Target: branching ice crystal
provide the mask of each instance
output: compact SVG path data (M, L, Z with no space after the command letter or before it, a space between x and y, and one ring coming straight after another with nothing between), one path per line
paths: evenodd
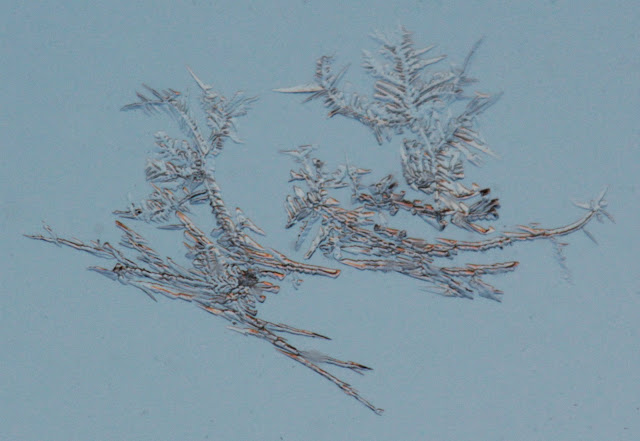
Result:
M202 94L201 103L209 133L207 137L202 133L198 121L190 113L187 100L177 91L170 89L161 91L145 86L146 94L138 93L138 102L124 106L122 110L141 110L148 113L166 112L177 122L187 139L176 139L163 132L156 134L157 155L149 160L146 169L146 178L154 189L147 199L124 210L114 211L121 218L157 224L158 228L183 231L190 266L185 268L169 257L162 258L141 235L119 220L116 224L123 234L119 247L101 241L83 242L77 239L60 237L45 224L46 235L30 235L26 237L73 248L115 262L111 267L89 267L93 271L141 290L154 299L158 295L191 302L210 313L228 320L233 330L268 341L281 353L304 365L334 383L343 391L377 413L383 412L364 398L350 385L323 369L320 365L333 365L360 373L371 369L358 363L336 359L313 350L300 350L286 339L286 334L325 339L329 337L283 324L266 321L258 316L258 305L266 300L266 294L279 292L279 286L273 283L292 275L306 274L337 277L340 271L293 261L280 252L264 247L252 238L248 233L265 234L238 207L233 215L222 197L214 172L214 159L221 152L227 139L238 142L235 125L236 119L246 114L254 99L237 92L231 99L218 94L190 71ZM215 221L215 228L211 234L206 233L189 218L190 205L207 204Z
M498 97L480 93L468 95L465 89L475 81L467 75L470 62L480 42L474 46L461 66L437 71L427 70L443 61L445 56L424 57L433 48L415 49L411 34L402 28L397 36L374 35L381 45L382 61L365 51L363 66L375 79L372 98L338 88L346 69L334 74L331 56L319 58L314 83L277 91L310 94L308 100L323 98L331 116L340 115L356 120L372 130L379 145L402 133L401 172L409 189L422 194L422 199L410 199L392 174L366 185L362 178L371 172L348 163L329 171L323 161L313 157L311 145L284 152L294 158L298 168L291 171L291 181L304 182L306 191L296 185L286 201L288 215L287 228L299 226L296 248L314 231L304 258L309 258L318 250L342 263L362 270L393 271L425 281L431 290L447 296L471 298L476 294L499 301L502 292L485 281L484 276L513 270L519 263L512 261L457 266L438 263L464 252L481 252L518 242L539 239L549 239L562 265L566 268L560 237L582 229L592 239L585 227L593 218L614 220L605 210L605 191L588 204L575 203L587 213L573 223L557 228L541 228L534 224L517 226L517 231L498 232L483 223L498 219L499 199L489 197L490 189L463 183L465 160L479 166L482 155L493 154L477 131L476 118L494 103ZM238 92L229 99L217 93L189 70L200 90L208 137L201 130L199 121L190 112L187 99L175 89L159 90L145 86L146 92L121 110L141 110L147 113L166 112L177 122L186 139L173 137L163 132L156 133L157 154L147 162L146 178L154 190L144 201L114 212L119 218L153 224L161 229L183 231L189 264L185 267L170 257L161 257L144 237L122 222L115 222L123 234L119 247L100 241L85 242L59 236L45 223L45 234L27 237L79 250L114 262L112 266L89 268L111 279L138 288L155 300L157 295L189 301L208 312L231 322L230 329L271 342L276 350L311 369L378 414L383 413L348 384L320 366L332 365L360 373L371 369L356 362L340 360L312 350L300 350L286 339L287 334L328 340L324 335L259 318L258 309L269 293L279 292L278 282L291 275L295 287L300 284L299 274L338 277L340 270L296 262L278 251L261 246L251 235L265 235L239 208L228 209L215 176L215 157L221 153L227 140L239 142L235 121L246 114L255 99ZM409 237L405 230L388 227L386 218L401 211L421 218L441 232L451 224L486 237L476 241ZM212 233L207 233L193 221L192 206L208 205L215 224ZM342 188L351 188L353 206L343 207L333 192Z
M517 231L496 232L493 227L479 224L498 219L499 200L489 197L490 189L464 183L464 160L479 166L482 154L493 154L477 131L476 118L494 103L499 96L480 93L468 94L467 87L476 81L468 76L470 62L480 43L475 44L461 66L440 70L427 70L445 60L444 56L425 57L433 48L416 49L411 33L402 28L399 33L390 37L377 33L372 37L380 43L381 61L366 51L362 65L375 80L373 97L340 90L339 83L346 69L334 74L331 57L323 56L318 61L314 80L311 84L275 90L284 93L309 94L307 100L322 99L329 112L329 117L340 115L356 120L372 130L379 144L392 139L393 135L404 134L401 156L401 169L405 182L411 190L422 193L423 199L409 199L393 175L389 175L372 184L364 184L361 177L371 172L348 164L339 166L335 171L327 170L323 161L311 156L312 148L307 145L284 153L292 155L299 168L291 171L291 181L304 181L309 191L293 186L294 194L287 196L288 228L300 225L297 248L317 223L316 233L305 255L307 259L318 249L342 263L362 270L393 271L428 282L428 289L447 296L472 298L474 294L499 301L502 292L484 280L483 276L515 270L519 262L511 261L482 264L467 264L461 267L436 264L437 259L450 258L462 252L480 252L522 241L550 239L564 266L559 237L581 230L593 239L585 228L592 218L614 220L606 211L605 190L589 204L576 204L588 212L574 223L557 228L540 228L533 224L517 226ZM477 241L464 241L442 238L434 240L408 237L406 230L389 228L385 222L376 222L375 217L395 216L400 210L420 217L442 232L449 224L483 235L495 234ZM344 187L351 187L353 207L344 208L330 191Z

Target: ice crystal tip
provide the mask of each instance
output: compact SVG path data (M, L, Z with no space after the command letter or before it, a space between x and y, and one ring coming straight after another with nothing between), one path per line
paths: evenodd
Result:
M313 93L322 91L323 89L322 87L316 84L306 84L304 85L299 85L297 86L273 89L274 92L283 93Z

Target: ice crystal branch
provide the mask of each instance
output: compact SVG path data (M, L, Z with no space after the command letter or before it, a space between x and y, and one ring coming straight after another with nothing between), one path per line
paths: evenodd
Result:
M83 251L115 263L108 267L95 266L90 269L111 279L139 289L155 300L158 295L190 302L210 313L228 320L232 330L268 341L281 353L300 363L334 383L343 391L377 413L383 412L364 398L351 386L320 366L332 365L360 373L371 369L364 365L331 357L312 350L300 350L286 338L286 334L325 339L329 339L321 334L280 323L274 323L258 317L258 307L270 293L277 293L280 288L276 283L291 275L304 274L334 277L339 275L339 270L296 262L278 251L264 247L249 234L265 234L237 207L233 213L225 203L214 173L214 159L222 150L227 139L237 142L236 119L246 114L255 99L238 93L229 99L217 93L190 71L201 92L201 103L209 132L208 136L203 135L198 121L190 112L188 102L181 93L173 89L159 90L145 86L146 93L137 93L138 101L124 106L122 110L141 110L148 113L166 112L177 122L186 139L174 138L163 132L156 134L157 154L149 160L146 169L146 178L154 190L147 199L124 210L114 211L120 218L157 224L157 228L182 231L189 267L182 266L170 257L162 258L144 237L119 220L115 224L123 233L118 247L101 241L85 242L76 239L59 237L49 226L45 225L46 234L26 236L31 238ZM189 216L190 206L207 204L216 223L212 234L205 233Z
M424 57L434 46L416 50L411 33L402 28L397 36L389 37L379 33L373 36L380 44L381 61L365 50L363 66L375 80L373 97L366 97L356 92L347 93L337 88L346 68L336 75L333 71L331 57L323 56L318 60L314 82L308 85L275 90L284 93L302 93L310 95L306 101L322 98L330 116L340 115L357 120L372 130L379 144L392 139L394 134L405 134L402 153L402 173L409 187L431 197L440 215L438 221L442 229L450 222L462 228L485 233L493 232L474 223L479 220L494 220L497 216L498 200L488 198L489 190L476 185L466 186L461 183L464 178L464 159L479 166L482 154L494 155L476 129L476 117L496 102L499 96L483 93L465 94L465 87L477 81L468 76L469 65L480 44L476 43L461 66L435 71L427 69L441 63L446 56Z
M584 216L572 223L561 227L548 229L522 225L518 226L516 231L507 231L479 241L464 241L442 238L431 241L425 239L409 237L405 230L394 229L375 221L376 215L384 209L393 215L400 210L419 212L421 216L438 218L439 214L431 206L405 199L404 193L392 193L397 184L389 175L371 186L363 186L360 177L371 172L348 165L339 166L336 171L329 172L322 161L311 157L312 148L306 145L296 150L282 152L292 156L301 167L291 172L291 181L304 181L310 191L306 192L294 185L294 194L288 196L285 204L288 214L287 229L300 224L297 248L314 228L316 232L304 257L309 258L319 249L327 256L335 259L344 264L363 270L394 271L429 283L429 289L446 296L472 298L474 293L498 301L503 293L483 280L483 275L503 273L517 268L518 262L512 261L483 264L468 264L463 267L441 266L435 263L436 259L443 258L450 259L462 252L480 252L503 247L519 242L540 239L551 239L566 235L582 229L595 217L601 221L605 217L614 220L606 211L605 190L589 204L579 204L588 211ZM330 189L342 188L348 185L352 186L355 208L344 209L338 200L330 195Z
M345 72L333 73L330 56L318 59L314 83L275 90L279 92L309 94L307 101L322 98L330 116L341 115L358 121L372 130L379 144L391 140L393 134L404 134L401 153L401 171L407 186L432 200L409 199L393 175L386 176L372 184L363 184L362 177L372 171L345 164L332 171L327 170L323 161L311 156L311 146L283 152L293 157L299 168L291 171L291 181L303 181L309 191L293 186L294 194L287 196L288 228L300 224L297 248L315 227L316 232L305 255L308 259L318 250L342 263L362 270L393 271L428 282L429 289L447 296L472 298L474 293L499 301L502 292L485 281L483 276L515 270L519 262L510 261L485 264L471 263L461 267L436 264L436 259L449 259L463 252L480 252L524 241L549 238L558 253L565 244L557 242L557 238L581 230L592 237L584 227L593 219L613 218L606 212L605 190L589 204L576 204L588 212L575 222L556 228L519 225L516 231L495 232L493 227L478 224L498 219L499 199L489 197L490 189L464 183L464 160L479 166L482 154L493 155L477 130L476 118L494 103L498 96L477 92L469 95L464 89L475 81L467 76L470 62L481 41L475 44L461 66L435 71L427 70L443 61L445 56L424 57L434 46L416 50L411 33L402 28L398 34L390 37L378 33L373 36L380 44L381 61L366 51L362 67L375 79L373 97L341 91L338 86ZM450 224L480 234L494 236L476 241L461 241L445 238L433 240L408 237L406 230L389 228L385 222L376 222L373 217L388 214L393 217L400 211L420 217L441 232ZM353 206L345 209L331 192L342 187L351 187Z

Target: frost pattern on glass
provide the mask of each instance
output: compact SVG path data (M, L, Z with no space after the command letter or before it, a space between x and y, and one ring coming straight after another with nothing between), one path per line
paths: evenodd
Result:
M191 302L208 312L231 322L230 329L268 341L281 353L302 364L335 384L344 392L377 413L382 412L348 384L321 367L331 365L362 373L371 369L359 363L337 359L313 350L302 350L293 345L285 335L293 335L324 339L329 337L285 324L266 321L258 316L258 307L270 293L277 293L280 288L276 283L291 275L297 285L301 274L338 277L340 270L296 262L277 251L264 247L251 237L250 233L265 234L238 208L233 212L227 207L215 177L214 159L222 150L227 139L237 142L236 119L246 114L254 99L237 92L231 99L220 95L190 71L201 92L201 106L205 114L208 136L204 136L197 119L191 115L187 100L177 91L170 89L161 91L145 86L146 94L138 93L138 102L124 106L122 110L140 110L152 114L163 110L177 122L187 139L174 138L163 132L156 134L157 154L149 160L146 169L146 178L154 189L147 199L124 210L114 211L120 218L156 224L158 228L183 231L190 267L183 267L170 257L162 258L141 235L119 220L115 224L123 233L119 247L100 241L85 242L72 238L59 237L49 226L45 225L46 234L27 237L86 252L116 262L107 268L95 266L89 268L115 281L138 288L154 300L159 295ZM215 228L210 235L196 225L189 215L190 205L207 204L215 221Z
M575 203L588 212L577 220L557 228L541 228L534 224L517 226L514 231L497 232L485 223L498 219L499 199L490 197L490 189L464 183L464 162L481 165L482 156L493 155L477 130L477 117L494 104L499 96L466 90L476 81L467 75L470 63L480 44L476 43L460 67L432 70L446 57L441 55L427 57L433 46L417 50L411 33L403 28L391 37L377 32L373 37L380 45L380 59L364 51L363 67L375 80L371 97L338 87L347 69L334 73L331 57L323 56L318 60L314 81L309 84L275 90L284 93L308 94L306 101L321 99L329 111L329 117L340 115L353 119L370 128L379 144L390 141L394 135L404 134L401 153L401 171L406 185L413 191L421 193L421 199L410 199L392 174L371 183L363 183L363 176L372 172L347 163L328 171L324 162L311 156L312 146L282 152L293 157L298 167L291 171L290 181L304 182L306 191L296 185L286 201L288 216L287 228L299 225L297 248L313 229L314 233L304 258L310 258L318 248L327 256L357 269L400 273L427 282L426 289L446 296L472 298L475 294L499 301L503 292L484 280L484 276L512 271L519 265L516 261L467 264L463 266L448 266L445 261L463 252L481 252L519 242L540 239L550 240L562 266L567 269L559 237L581 230L594 239L584 227L593 219L613 218L606 212L605 190L589 204ZM404 229L389 228L387 219L401 211L420 217L438 231L443 231L449 224L487 237L474 241L464 241L445 238L429 239L409 237ZM348 186L352 192L352 205L345 209L332 191Z

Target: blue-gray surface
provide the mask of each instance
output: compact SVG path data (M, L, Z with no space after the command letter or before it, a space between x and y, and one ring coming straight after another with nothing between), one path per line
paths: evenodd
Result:
M635 2L365 1L203 2L135 2L4 2L0 8L1 105L0 290L0 440L77 440L100 439L171 440L419 440L591 440L640 438L640 264L639 205L640 11ZM590 226L599 246L582 234L571 235L566 252L573 282L567 283L548 243L521 244L490 256L521 261L518 271L494 279L505 292L503 303L449 299L422 292L418 280L345 268L337 280L309 277L298 291L288 287L261 307L261 316L320 332L334 338L316 348L375 367L372 373L344 377L386 412L381 418L343 395L336 387L259 341L225 330L225 323L184 303L163 299L155 304L139 292L82 269L97 262L90 256L25 239L21 234L39 232L43 218L60 233L86 239L119 240L111 212L148 193L142 170L156 131L173 128L169 119L119 112L141 83L196 92L184 65L190 65L202 79L227 93L241 88L261 98L239 128L246 144L229 146L218 161L217 172L227 203L241 208L268 233L264 243L301 258L291 247L296 232L282 229L287 217L282 207L290 161L276 152L307 143L317 144L322 158L348 159L381 175L398 170L398 144L378 146L368 130L348 119L326 119L323 107L269 91L310 80L318 56L335 53L339 64L353 62L350 79L361 91L369 86L357 65L362 48L376 48L367 36L372 30L392 30L401 24L414 31L417 44L434 44L457 63L480 36L487 37L471 68L481 90L505 94L481 119L482 133L501 158L471 171L472 180L491 187L502 202L500 227L535 221L556 227L582 214L570 201L591 199L608 183L610 210L617 222ZM173 256L180 245L172 235L158 251ZM335 263L315 255L312 262L335 267Z

